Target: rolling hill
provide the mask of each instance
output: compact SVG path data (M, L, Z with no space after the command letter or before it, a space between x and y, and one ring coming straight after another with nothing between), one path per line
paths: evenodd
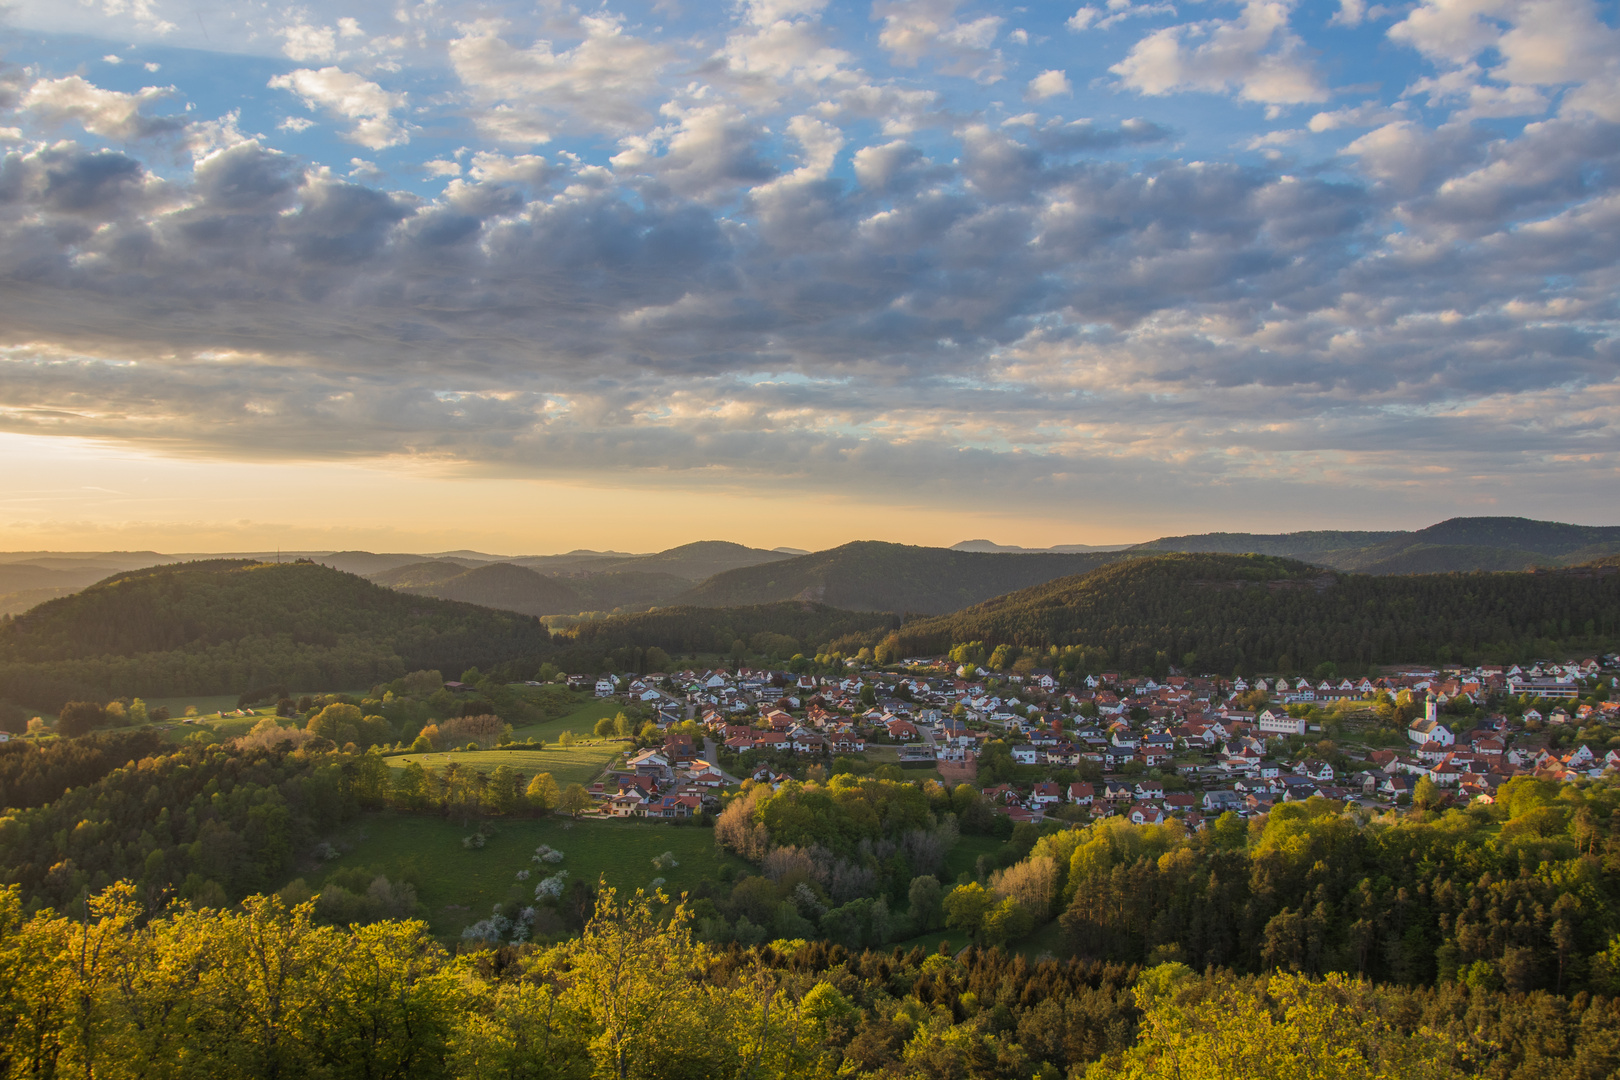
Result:
M1515 570L1576 565L1604 555L1620 552L1620 527L1584 526L1509 517L1453 518L1421 530L1406 532L1311 531L1286 534L1218 533L1161 538L1129 549L1132 554L1156 552L1223 553L1253 553L1295 558L1336 569L1373 574L1399 574Z
M557 556L540 556L509 560L515 564L549 574L588 575L630 571L669 574L695 583L727 570L784 560L792 557L789 553L753 548L726 541L695 542L646 555L621 555L614 553L578 552Z
M577 656L588 652L592 656L629 646L661 648L673 655L697 652L729 652L740 639L755 652L786 657L796 652L814 653L821 644L849 635L882 635L899 626L899 617L890 613L844 610L813 603L781 602L773 604L723 608L673 607L582 623L559 635L559 644Z
M160 566L117 574L72 596L52 600L0 626L0 698L40 708L54 708L68 698L226 693L279 683L310 688L342 688L370 684L419 667L458 673L468 666L534 658L552 651L549 635L536 619L461 603L398 593L349 574L307 562L276 565L225 559Z
M650 607L691 587L690 580L667 573L625 571L572 578L549 576L523 566L505 562L467 568L451 562L439 560L408 565L370 576L373 582L411 594L437 597L535 616Z
M1255 670L1307 669L1324 660L1356 665L1478 656L1504 660L1612 646L1620 632L1620 572L1609 566L1536 573L1486 573L1380 576L1328 572L1304 562L1275 556L1177 553L1134 558L1007 595L943 616L910 622L899 632L902 652L939 652L959 642L1082 648L1091 664L1144 672L1174 664L1223 673L1245 666Z
M848 610L909 612L931 614L947 612L1003 593L1094 568L1118 556L1108 553L990 553L919 547L873 541L859 541L821 552L720 573L671 601L675 604L704 607L754 606L788 600L810 601Z

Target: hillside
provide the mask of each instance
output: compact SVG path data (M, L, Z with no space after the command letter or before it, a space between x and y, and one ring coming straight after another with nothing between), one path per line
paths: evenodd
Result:
M629 646L661 648L673 655L697 652L729 653L738 639L757 652L789 656L798 651L813 655L821 645L850 634L885 634L899 625L898 616L883 612L843 610L812 603L782 602L773 604L722 608L674 607L582 623L559 635L558 644L575 652L595 655ZM792 645L777 638L792 638Z
M1004 593L1095 568L1117 556L1107 553L985 553L913 546L862 540L825 551L760 566L722 572L671 601L676 604L706 607L727 607L766 604L787 600L805 600L850 610L943 613Z
M1094 664L1141 671L1173 663L1207 671L1307 669L1324 660L1358 664L1487 656L1505 660L1600 647L1620 636L1620 573L1589 568L1533 574L1460 574L1380 576L1329 573L1300 561L1262 555L1168 554L1137 558L1007 595L943 617L914 621L900 632L900 648L906 652L937 652L962 641L1082 648Z
M0 697L39 708L53 708L72 697L227 693L279 683L314 689L369 685L418 667L458 673L466 667L536 657L550 649L549 635L534 619L459 603L403 594L313 563L263 564L245 560L211 560L154 567L119 574L72 596L50 601L0 627Z
M1134 555L1154 552L1253 553L1295 558L1336 569L1373 574L1413 574L1461 571L1500 571L1576 565L1620 550L1620 527L1584 526L1509 517L1453 518L1421 530L1385 532L1315 531L1282 534L1218 533L1161 538L1129 549Z
M1029 548L1016 545L1003 545L984 539L975 539L959 542L951 546L951 550L981 552L1024 553L1059 553L1108 552L1124 550L1135 545L1126 544L1106 545L1091 545L1081 544L1059 545L1043 548Z
M587 575L629 571L667 574L697 582L726 571L784 560L793 557L787 553L754 548L726 541L695 542L646 555L621 555L614 553L578 552L557 556L541 556L510 560L515 564L549 574Z
M469 569L453 562L434 560L388 570L370 577L376 583L408 593L468 603L537 616L651 607L689 588L692 582L674 574L630 571L595 574L587 577L554 577L511 563L496 563Z

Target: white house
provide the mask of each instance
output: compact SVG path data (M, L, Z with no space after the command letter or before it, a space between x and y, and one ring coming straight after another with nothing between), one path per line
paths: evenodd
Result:
M1455 736L1446 726L1439 722L1436 703L1432 698L1427 701L1424 718L1412 722L1408 732L1410 740L1421 746L1431 745L1450 746L1455 743Z
M1272 735L1304 735L1306 731L1306 720L1292 717L1285 712L1278 713L1268 709L1261 712L1258 721L1258 728L1262 733Z

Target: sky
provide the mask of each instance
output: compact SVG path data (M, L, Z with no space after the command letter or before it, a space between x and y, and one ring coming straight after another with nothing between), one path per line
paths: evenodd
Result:
M286 5L269 0L11 0L0 34L0 548L234 550L286 547L543 553L584 547L650 551L705 537L816 549L863 537L934 545L981 537L1012 544L1117 543L1212 529L1417 528L1451 516L1508 514L1595 524L1620 524L1620 38L1615 4L1579 0L1198 0L1007 5L969 0L611 0L598 4L384 0Z

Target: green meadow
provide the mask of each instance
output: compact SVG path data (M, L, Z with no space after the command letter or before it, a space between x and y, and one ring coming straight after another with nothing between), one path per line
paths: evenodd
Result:
M328 873L355 866L413 884L427 909L434 934L456 936L466 926L488 915L495 904L511 899L528 899L540 878L565 869L572 879L594 884L601 878L622 891L647 886L657 877L665 878L664 888L674 896L730 865L742 871L748 864L716 848L712 829L667 823L596 820L573 821L557 817L484 821L485 842L481 848L462 845L479 827L435 816L380 812L369 814L336 839L341 856L303 879L317 891ZM541 843L562 851L566 856L560 864L535 864L530 858ZM654 867L652 859L671 851L679 865L666 871ZM525 882L516 876L525 869L531 873Z
M391 756L386 759L391 768L403 768L407 763L415 762L440 771L451 762L465 769L487 774L502 765L507 765L529 777L541 772L549 772L560 785L572 783L590 784L625 748L626 744L618 741L594 741L567 747L548 746L543 749L522 746L478 751L454 751Z

